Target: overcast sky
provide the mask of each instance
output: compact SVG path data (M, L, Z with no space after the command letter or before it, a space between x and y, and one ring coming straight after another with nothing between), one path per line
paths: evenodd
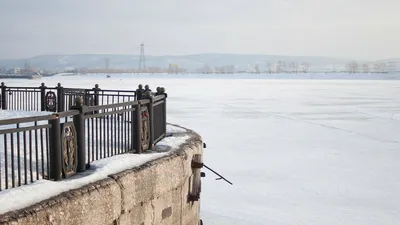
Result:
M139 44L144 41L148 55L208 53L252 53L305 56L330 56L372 60L384 58L400 57L400 0L246 0L83 0L67 0L63 1L47 0L0 0L0 58L21 58L44 54L70 54L93 53L122 54L139 54Z

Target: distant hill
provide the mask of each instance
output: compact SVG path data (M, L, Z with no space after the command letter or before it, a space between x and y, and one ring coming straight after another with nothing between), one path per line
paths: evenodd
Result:
M219 66L234 65L237 70L248 70L258 64L260 70L265 70L267 62L274 63L279 61L299 63L306 62L310 64L310 70L320 70L328 67L332 65L336 65L341 66L351 61L350 59L343 59L323 57L295 56L266 55L258 54L222 54L211 53L207 54L201 54L174 56L170 55L162 56L146 56L146 61L147 67L161 67L166 68L170 63L177 64L182 68L186 68L190 71L194 71L207 65L211 67ZM77 55L43 55L25 59L0 60L0 68L11 68L15 66L23 67L26 59L32 67L44 69L57 70L62 70L74 68L87 68L96 69L105 68L105 58L109 58L109 67L119 69L137 68L139 63L139 55L117 55L95 54L79 54Z

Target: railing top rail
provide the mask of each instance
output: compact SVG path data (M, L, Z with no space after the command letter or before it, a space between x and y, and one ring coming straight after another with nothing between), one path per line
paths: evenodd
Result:
M165 99L167 97L164 95L158 95L154 97L153 100L155 102Z
M58 117L64 118L65 117L77 115L79 114L79 111L77 110L70 110L68 111L62 112L50 114L51 115L36 116L24 117L12 118L8 119L0 120L0 126L13 124L20 123L26 123L38 121L50 120L55 119Z
M124 93L129 92L136 93L136 91L134 90L118 90L104 89L99 89L99 91L106 92L120 92Z
M39 89L42 87L8 87L7 85L6 90L19 89Z
M66 91L93 91L93 89L88 89L74 88L64 88L63 86L63 90Z
M127 102L119 103L105 105L95 106L91 106L85 107L84 112L91 112L106 109L121 107L123 106L136 105L138 104L138 101L131 101Z
M121 114L125 112L129 112L136 111L136 108L134 107L131 108L115 110L106 112L91 114L89 114L85 115L85 119L90 118L96 118L103 117L109 115Z
M18 118L14 118L2 120L0 120L0 126L7 125L15 124L20 123L25 123L38 121L49 120L55 119L57 116L56 114L52 114L50 115L38 116L26 117Z
M134 95L130 94L116 93L102 93L98 96L105 97L110 96L110 97L114 96L115 97L119 97L117 96L122 97L134 97L137 95L133 94Z
M150 100L148 99L141 99L143 100L139 100L139 103L143 105L144 104L149 104L150 102Z
M60 112L53 114L59 117L65 117L77 115L80 113L79 110L70 110L68 111Z
M39 93L42 91L39 89L15 89L11 90L6 90L9 94L14 93L29 93L33 92L35 93Z

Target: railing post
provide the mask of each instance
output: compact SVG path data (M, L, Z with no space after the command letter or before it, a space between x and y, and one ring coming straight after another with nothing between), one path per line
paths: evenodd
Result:
M166 135L167 118L167 94L165 92L165 88L163 87L161 87L161 94L164 94L165 97L163 107L163 121L164 135Z
M142 84L139 84L138 87L138 89L136 89L135 97L137 101L141 100L143 95L144 91Z
M163 109L162 114L163 112L163 133L166 134L166 129L167 121L166 123L167 116L166 118L167 114L166 104L167 98L167 94L165 92L165 88L163 87L157 87L157 91L156 95L158 96L159 95L163 95L165 96L164 100Z
M51 120L49 120L49 124L51 124L49 145L50 149L49 148L50 156L50 179L52 179L56 181L61 180L62 172L62 167L61 162L62 164L61 151L61 142L60 119L59 117L56 113L56 118Z
M149 132L150 136L149 145L149 149L153 149L154 145L154 118L153 111L154 113L153 102L153 94L150 88L149 89L149 85L145 85L145 89L141 97L143 99L147 99L150 101L148 109L149 111L149 128L150 126Z
M154 148L154 116L153 99L154 101L153 96L150 96L149 101L150 99L149 108L149 117L150 133L150 139L149 148L152 149Z
M45 83L41 83L41 86L38 88L40 88L41 98L41 111L46 111L46 90L47 86L46 88Z
M61 83L58 83L56 87L57 91L57 105L58 103L57 110L58 112L62 112L65 111L64 96L64 91L62 85L61 87Z
M99 105L99 91L102 89L100 89L98 84L95 84L95 87L93 88L94 92L94 105L97 106Z
M134 137L133 141L134 139L135 152L136 154L140 154L142 153L141 133L141 128L142 124L141 117L141 109L140 102L138 102L136 106L135 114L133 118L133 124L132 124L134 131L133 133Z
M2 82L1 85L1 107L0 105L1 109L2 109L6 110L7 108L7 92L6 88L7 88L4 82Z
M77 167L77 172L82 172L86 170L86 158L85 137L85 119L84 117L85 113L85 108L88 106L83 105L83 100L81 97L77 97L75 100L76 105L72 106L71 109L74 110L78 110L79 114L73 116L73 121L77 134L77 162L78 160Z
M131 143L130 143L132 153L136 148L136 121L136 112L137 108L135 104L132 104L131 107L136 109L134 110L132 110L131 113ZM139 104L136 102L135 102L135 103Z

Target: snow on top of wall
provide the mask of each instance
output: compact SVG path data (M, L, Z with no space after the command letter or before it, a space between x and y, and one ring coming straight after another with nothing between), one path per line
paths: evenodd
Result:
M88 184L108 177L109 175L118 173L144 164L152 160L165 156L178 149L180 145L185 143L190 138L185 129L171 125L167 125L167 137L157 143L157 146L168 146L169 152L163 152L143 154L123 154L99 160L92 163L90 169L82 173L77 174L71 178L56 182L47 180L40 180L28 185L6 190L0 192L0 214L3 214L7 212L20 209L60 194L67 191L81 187Z
M170 133L168 134L175 133L185 133L188 131L185 129L177 126L169 125L168 124L166 131L166 133Z

